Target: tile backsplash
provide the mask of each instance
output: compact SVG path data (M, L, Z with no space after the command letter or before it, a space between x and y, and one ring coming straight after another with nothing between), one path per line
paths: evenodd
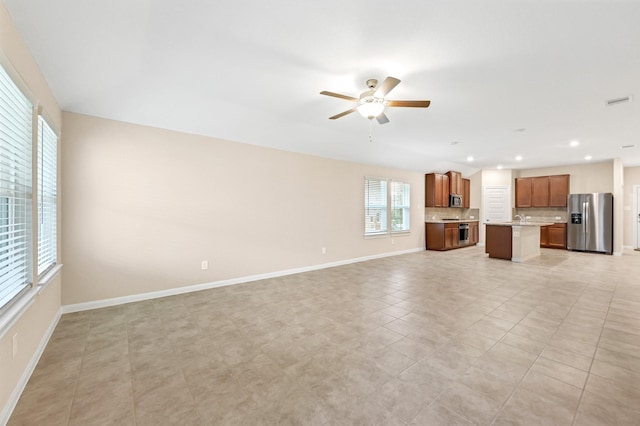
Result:
M466 220L479 220L479 208L434 208L430 207L425 209L425 220L459 219Z
M536 222L545 222L566 223L568 218L567 208L512 208L512 218L516 221L515 215L527 216L529 221Z

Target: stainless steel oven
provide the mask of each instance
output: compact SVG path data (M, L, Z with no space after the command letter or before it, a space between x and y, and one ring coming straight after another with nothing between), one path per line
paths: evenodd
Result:
M460 246L461 245L469 244L469 224L467 223L460 223L458 226L458 230L459 240L458 242Z

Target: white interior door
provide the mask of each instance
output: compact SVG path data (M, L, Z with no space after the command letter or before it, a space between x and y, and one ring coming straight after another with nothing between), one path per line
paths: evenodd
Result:
M484 223L499 222L508 222L512 220L511 215L510 186L485 186L483 189L483 208L482 215Z

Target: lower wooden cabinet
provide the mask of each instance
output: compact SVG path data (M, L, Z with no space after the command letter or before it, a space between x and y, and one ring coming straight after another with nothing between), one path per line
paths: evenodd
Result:
M472 245L477 244L479 241L479 223L477 222L470 222L469 225L469 244Z
M426 250L449 250L476 244L478 243L479 235L479 226L477 221L474 222L463 222L465 223L469 223L469 243L467 244L460 245L459 240L458 222L450 223L426 223L425 232L426 230Z
M541 227L540 234L540 247L549 248L566 249L566 223L557 223L552 225Z

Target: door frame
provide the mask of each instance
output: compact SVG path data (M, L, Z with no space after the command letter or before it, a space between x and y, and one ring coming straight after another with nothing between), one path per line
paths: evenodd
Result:
M640 238L638 226L640 210L639 203L640 203L640 199L639 195L640 191L640 185L633 185L633 192L632 196L633 200L633 231L634 235L633 239L634 243L634 249L640 249Z

